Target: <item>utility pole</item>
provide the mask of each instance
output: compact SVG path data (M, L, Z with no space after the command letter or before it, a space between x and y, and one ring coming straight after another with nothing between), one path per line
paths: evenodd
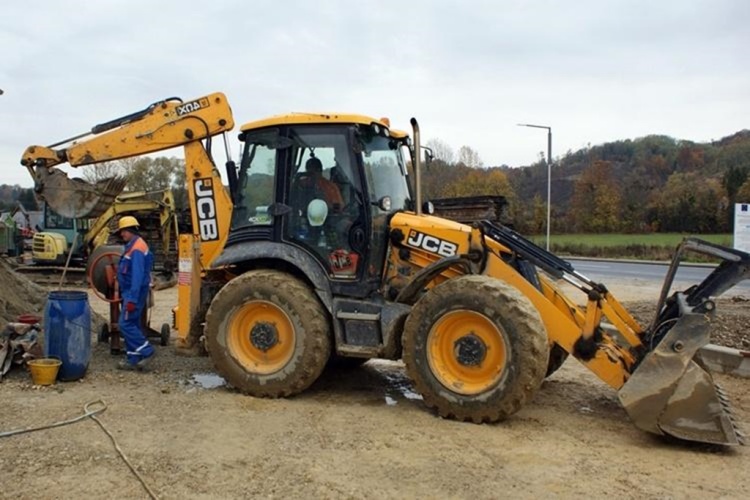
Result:
M548 133L547 142L547 156L546 160L547 166L547 203L546 226L546 250L549 251L550 245L551 210L551 175L552 153L552 128L549 126L530 124L516 124L519 126L546 129Z

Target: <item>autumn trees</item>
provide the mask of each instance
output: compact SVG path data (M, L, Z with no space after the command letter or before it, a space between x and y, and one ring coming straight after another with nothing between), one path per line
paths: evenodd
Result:
M582 173L576 183L570 210L568 215L570 219L569 224L578 232L591 232L595 233L608 232L616 232L620 230L621 200L621 188L614 177L613 170L610 162L595 159Z
M632 140L616 141L568 153L554 162L552 173L552 231L557 233L584 232L604 233L619 232L633 233L654 232L714 233L732 231L734 202L750 202L750 131L742 131L712 143L696 143L676 140L668 136L654 135ZM499 167L481 168L481 161L471 161L474 152L455 155L444 141L429 141L428 145L441 153L425 175L426 193L431 197L501 194L509 198L515 226L521 231L532 234L544 232L546 202L546 166L543 160L527 167L517 168Z
M168 189L172 189L175 199L176 206L180 209L187 208L187 191L185 185L185 177L184 160L174 157L140 157L113 161L83 168L83 178L87 181L92 183L108 177L123 176L127 179L126 190L131 192L142 191L156 191Z

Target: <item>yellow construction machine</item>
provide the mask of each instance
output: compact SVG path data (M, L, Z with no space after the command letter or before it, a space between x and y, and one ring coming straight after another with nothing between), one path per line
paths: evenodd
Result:
M141 233L148 241L155 258L154 266L157 271L168 273L176 272L176 247L179 234L176 206L172 189L165 189L147 192L126 192L117 196L113 204L101 215L91 223L88 231L83 239L88 256L97 248L111 243L117 220L123 215L133 215L139 220Z
M715 305L711 299L750 275L750 255L694 239L685 240L676 254L651 324L640 325L603 285L584 277L569 263L536 246L509 228L486 220L467 225L433 216L430 203L422 201L420 135L417 121L412 119L412 136L392 128L388 120L348 114L286 114L244 124L239 135L244 147L240 163L226 162L226 189L212 158L211 138L222 133L228 158L230 148L226 133L233 128L233 117L225 95L218 93L185 102L173 99L155 103L144 110L93 128L91 133L51 147L31 146L21 160L35 178L38 193L54 207L72 207L70 216L81 216L117 195L121 182L116 178L84 189L53 167L65 162L78 167L183 145L194 234L180 235L179 302L175 320L182 346L204 343L219 373L240 391L256 396L279 397L300 393L317 379L330 357L401 359L426 405L442 416L480 423L505 420L529 401L544 379L570 354L614 389L635 424L646 431L693 441L734 445L741 443L724 396L696 356L707 342ZM671 294L671 284L683 252L693 250L718 257L723 261L704 282ZM556 285L566 281L581 291L587 305L579 306ZM410 177L407 158L414 164Z
M41 230L33 235L32 256L34 263L38 265L61 265L65 263L70 251L77 260L84 260L98 247L109 243L112 231L110 227L116 222L117 217L126 214L137 216L152 243L158 266L171 264L177 254L170 255L170 250L176 243L178 232L174 198L171 190L161 190L149 192L130 192L121 194L115 198L111 206L95 218L71 218L59 215L44 202L42 225Z

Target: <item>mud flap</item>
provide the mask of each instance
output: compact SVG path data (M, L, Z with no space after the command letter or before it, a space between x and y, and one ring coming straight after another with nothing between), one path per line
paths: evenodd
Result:
M713 302L708 302L694 308L689 307L683 294L676 295L681 314L675 320L675 324L654 349L645 356L638 367L618 393L620 401L637 427L655 434L667 435L686 440L726 445L737 445L744 444L742 435L735 426L727 398L720 389L716 387L710 374L694 359L700 348L709 342L710 335L709 328L713 313Z
M126 179L121 177L113 177L99 181L95 184L90 184L79 179L70 179L63 171L53 168L37 167L35 171L35 190L38 197L46 202L54 211L63 216L71 218L92 218L100 216L114 203L115 199L125 188Z

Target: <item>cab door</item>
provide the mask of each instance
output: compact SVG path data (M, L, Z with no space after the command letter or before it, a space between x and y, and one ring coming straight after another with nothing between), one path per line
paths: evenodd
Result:
M371 220L369 237L371 250L370 262L368 273L373 280L380 280L383 273L388 245L389 224L391 215L399 211L411 209L411 193L408 182L406 165L402 153L404 141L390 136L388 130L376 125L357 127L355 135L355 148L365 184L364 188L367 198Z
M367 205L357 158L354 152L352 129L346 125L326 125L304 126L289 127L287 136L291 142L288 158L288 181L285 194L286 204L292 211L285 217L284 238L288 241L304 248L320 262L331 280L342 285L355 284L361 280L369 258Z

